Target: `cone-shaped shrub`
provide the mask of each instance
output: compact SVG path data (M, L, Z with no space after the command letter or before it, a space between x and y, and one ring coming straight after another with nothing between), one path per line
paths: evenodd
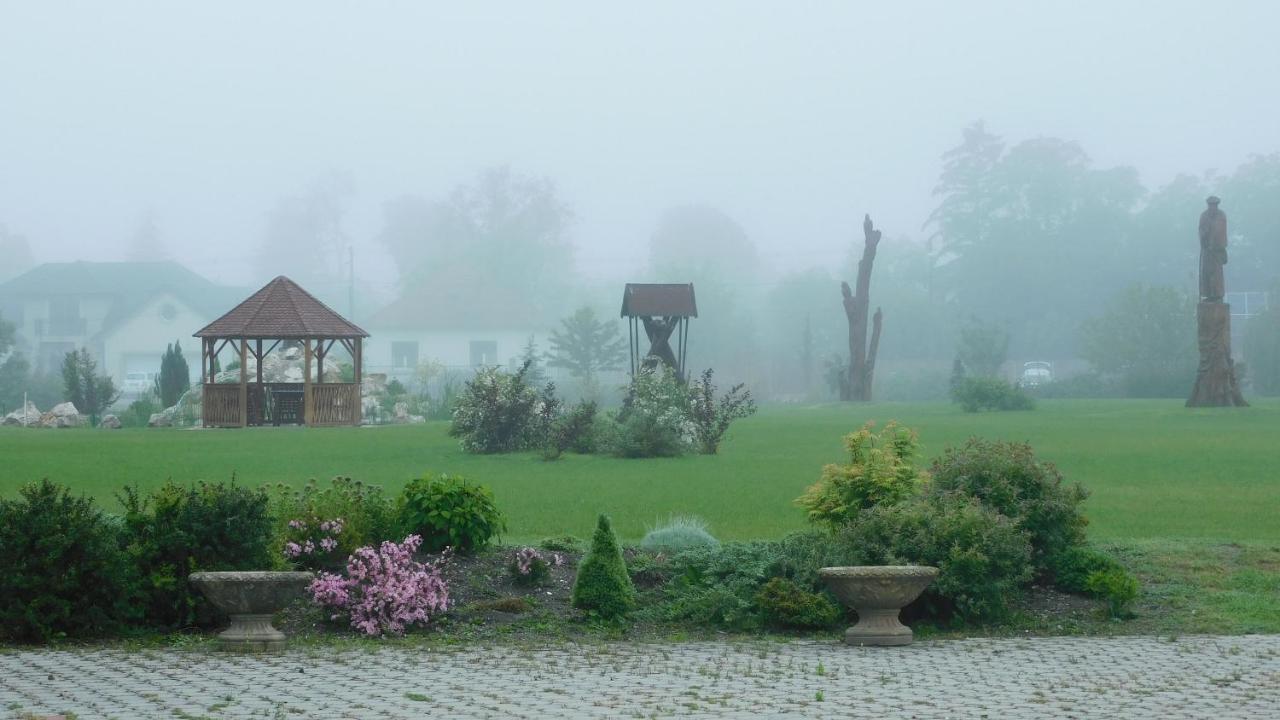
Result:
M613 531L608 516L601 515L588 553L579 566L572 594L572 602L574 607L604 618L615 618L626 614L635 604L635 590L628 574L618 541Z

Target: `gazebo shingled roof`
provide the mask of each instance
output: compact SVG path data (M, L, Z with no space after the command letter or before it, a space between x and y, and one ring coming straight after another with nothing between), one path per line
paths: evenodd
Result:
M222 316L195 333L194 337L291 339L300 338L343 338L370 337L367 332L344 318L285 276L278 276L261 289Z

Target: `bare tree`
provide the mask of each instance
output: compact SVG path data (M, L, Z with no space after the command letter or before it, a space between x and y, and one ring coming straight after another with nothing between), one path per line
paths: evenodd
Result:
M882 312L878 307L873 318L869 347L867 341L870 279L878 245L881 238L881 231L874 228L872 221L866 214L863 225L865 239L862 257L859 261L856 282L856 290L851 290L847 282L841 282L844 309L848 323L850 360L848 367L848 381L842 389L846 392L842 400L870 401L874 369L882 324Z

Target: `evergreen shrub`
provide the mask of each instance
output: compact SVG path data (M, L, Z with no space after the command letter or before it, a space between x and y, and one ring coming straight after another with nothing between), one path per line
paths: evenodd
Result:
M1049 575L1055 557L1069 548L1083 544L1087 521L1079 509L1088 494L1079 484L1067 484L1053 463L1037 461L1029 444L992 441L973 438L958 448L948 448L931 466L931 491L936 494L954 493L971 498L1011 519L1017 528L1028 533L1033 551L1033 561L1039 575Z
M912 564L938 567L941 573L918 602L924 616L940 620L956 619L968 621L999 619L1007 614L1011 600L1019 596L1033 575L1032 550L1028 535L1008 518L970 498L952 494L917 499L897 505L880 505L864 511L836 534L832 565L893 565Z
M757 593L756 600L766 624L782 627L803 629L828 627L839 621L842 615L840 608L823 594L806 590L795 582L786 578L776 577L766 582Z
M198 571L265 570L280 565L272 555L273 525L265 489L253 490L236 484L234 479L229 483L202 483L188 487L169 481L144 497L135 487L126 487L119 499L125 508L123 540L128 556L140 575L138 591L146 625L173 628L213 624L219 619L210 603L187 582L189 574Z
M47 642L54 639L100 636L116 629L130 616L131 572L118 543L118 526L86 497L72 497L68 489L46 480L21 487L17 499L0 499L0 638L20 642Z
M590 550L579 565L572 592L572 605L590 615L606 619L620 618L635 606L635 590L627 571L618 540L612 529L610 519L605 515L600 515Z

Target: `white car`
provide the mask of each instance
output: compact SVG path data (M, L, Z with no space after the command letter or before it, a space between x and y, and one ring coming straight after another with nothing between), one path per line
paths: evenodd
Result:
M1051 363L1044 361L1031 361L1024 363L1022 372L1019 379L1019 383L1025 387L1033 387L1049 383L1053 381L1053 372Z

